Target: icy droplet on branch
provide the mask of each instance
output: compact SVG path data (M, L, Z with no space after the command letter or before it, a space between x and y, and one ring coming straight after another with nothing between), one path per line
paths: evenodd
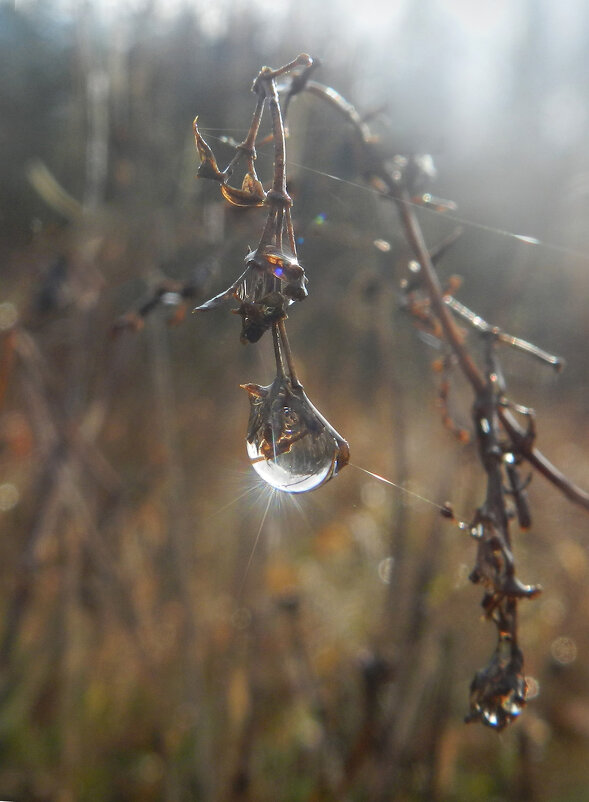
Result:
M519 716L526 704L527 683L523 673L523 657L519 648L501 639L497 649L488 665L483 669L477 672L471 684L470 693L470 702L471 710L465 722L479 721L490 727L501 730ZM504 654L509 651L509 655Z
M349 461L349 448L347 443L318 411L313 406L300 386L296 386L285 376L278 376L272 384L265 387L253 384L241 385L249 393L250 405L250 416L247 437L247 452L253 467L261 478L274 489L289 493L300 493L312 490L322 485L339 472Z

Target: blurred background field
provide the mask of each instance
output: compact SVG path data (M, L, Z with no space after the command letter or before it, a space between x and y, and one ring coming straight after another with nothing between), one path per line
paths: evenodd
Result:
M146 301L163 280L192 281L195 304L226 288L242 270L244 253L258 240L265 211L227 209L213 184L194 180L198 162L190 124L195 116L222 164L232 153L218 138L244 136L252 114L251 82L263 64L277 67L305 51L322 60L315 77L339 90L365 114L391 154L432 152L439 172L431 192L457 202L457 213L418 212L429 244L440 242L463 220L464 235L440 265L441 278L463 276L459 297L488 320L567 359L567 370L559 376L518 354L504 355L510 398L537 409L540 449L576 482L588 489L589 103L589 11L583 0L518 0L470 4L456 0L354 4L346 0L87 3L24 0L0 6L0 797L30 802L392 800L581 802L589 799L589 606L588 517L537 475L528 488L534 522L529 532L514 532L519 577L545 588L539 599L521 605L521 635L532 698L520 720L502 734L464 723L470 679L494 649L494 632L480 616L480 590L468 582L475 546L428 503L384 485L353 466L377 472L438 504L450 499L461 518L469 519L484 490L474 446L458 444L441 424L431 363L439 353L420 338L400 303L399 283L409 255L392 206L364 185L350 132L312 97L295 98L289 111L289 188L310 295L289 314L289 334L303 383L313 403L350 442L353 464L325 487L301 497L269 496L248 465L244 446L249 404L239 384L273 379L271 342L240 346L239 320L222 309L198 318L164 302L139 330L112 334L113 323ZM469 390L456 377L449 403L458 422L469 427ZM272 146L259 148L258 171L267 184L272 167Z

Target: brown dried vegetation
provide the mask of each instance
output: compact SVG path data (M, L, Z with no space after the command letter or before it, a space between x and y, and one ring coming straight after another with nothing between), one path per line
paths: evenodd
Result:
M530 800L582 799L587 787L585 757L589 732L586 511L561 496L584 497L537 453L536 445L580 485L589 486L586 450L586 280L582 214L567 201L565 160L544 166L538 186L550 188L547 206L518 204L517 186L479 160L476 174L448 156L440 192L459 202L461 217L538 234L547 248L467 225L454 245L454 205L428 196L429 165L403 144L423 135L414 119L391 132L379 114L369 121L359 111L386 87L369 85L363 64L311 36L308 19L293 6L284 27L288 49L251 10L212 39L188 11L174 19L123 11L103 41L88 7L50 39L44 15L1 9L7 40L3 73L14 159L6 167L0 311L0 515L2 559L0 654L0 797L36 800ZM239 348L236 321L221 312L185 318L184 313L235 278L230 266L244 263L306 295L297 248L309 279L309 297L288 316L300 376L351 443L353 463L404 485L405 494L350 467L328 486L293 503L261 492L245 456L247 405L237 385L251 374L271 382L271 331L284 323L287 305L275 298L241 299L242 339L257 345ZM245 178L229 182L202 142L231 161L232 144L217 140L251 117L248 83L261 68L248 43L256 34L268 45L267 62L286 62L294 46L328 55L324 76L299 62L291 88L280 86L293 164L280 187L272 186L276 153L261 129L255 166L244 149ZM471 717L502 727L529 697L527 710L499 740L489 728L464 726L469 682L492 648L469 577L484 587L483 612L498 628L497 651L471 683ZM514 331L566 356L570 366L561 377L508 349ZM199 158L222 189L192 178L199 165L189 119L199 112ZM280 212L267 215L271 191L293 199L292 234ZM420 35L409 14L402 26L407 64ZM450 437L436 414L436 383L440 380L443 418L464 444ZM523 408L508 405L520 399L537 407L538 438ZM391 118L402 116L409 99L397 83ZM514 106L526 131L534 130L533 109ZM544 587L542 596L515 576L514 554L521 574ZM513 84L517 98L534 98L533 87ZM443 289L431 285L430 267L439 272ZM526 463L541 473L528 486ZM433 344L440 373L430 371Z

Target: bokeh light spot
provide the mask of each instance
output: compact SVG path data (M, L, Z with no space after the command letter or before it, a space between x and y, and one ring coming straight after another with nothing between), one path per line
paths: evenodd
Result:
M556 662L562 665L567 665L575 661L577 657L577 646L575 642L571 637L562 636L555 639L551 644L550 651L553 658Z
M0 511L8 511L15 507L19 500L19 492L17 487L11 483L5 483L0 486Z
M392 579L393 572L394 566L394 557L387 557L380 561L378 565L378 574L381 581L386 584L390 584Z
M14 326L18 318L17 307L11 302L0 303L0 330L6 330Z
M526 700L528 701L533 699L539 696L540 692L540 683L535 677L531 676L525 676L526 686Z

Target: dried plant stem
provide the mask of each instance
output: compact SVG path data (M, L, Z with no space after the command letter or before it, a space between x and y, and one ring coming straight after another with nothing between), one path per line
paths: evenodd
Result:
M387 170L374 146L374 140L365 122L361 119L353 105L331 88L310 80L301 87L326 102L338 111L352 126L365 158L367 178L375 180L385 195L395 201L407 239L420 266L433 310L440 322L445 336L476 396L485 390L485 378L470 355L464 343L463 337L449 310L419 224L409 192ZM558 469L534 446L529 434L518 422L508 409L499 408L497 412L498 418L518 452L551 483L571 501L589 511L589 493L580 488Z
M281 378L285 376L284 366L280 344L280 333L278 325L275 323L272 327L272 335L275 359L277 372L277 376L281 377Z
M265 200L270 208L265 228L258 248L262 248L274 240L277 247L282 248L282 232L285 219L285 210L287 214L287 224L292 252L296 257L296 247L294 239L291 235L292 225L288 211L293 202L287 192L286 179L286 151L284 127L277 90L274 81L275 75L287 70L286 66L279 71L272 71L267 68L263 68L254 83L254 90L258 92L258 96L268 100L272 119L272 133L274 144L274 164L273 185ZM294 64L299 63L295 60Z
M259 95L248 134L243 142L236 147L236 152L226 168L224 172L229 176L244 153L248 161L248 169L251 173L255 173L254 162L256 158L255 144L257 137L266 99L264 95Z
M548 460L542 452L533 446L526 432L508 410L499 408L498 413L499 418L514 445L522 456L569 500L589 511L589 493L577 485Z
M422 234L421 228L417 220L410 197L406 190L398 190L391 181L390 189L394 191L393 197L397 206L407 239L421 267L423 277L432 305L434 312L439 319L446 337L457 357L464 374L477 394L483 391L485 384L484 378L465 347L462 334L458 328L444 300L442 289Z
M500 367L494 351L497 342L505 342L557 368L561 366L560 360L530 344L502 332L491 326L443 291L414 209L412 198L418 175L427 176L431 173L426 159L396 157L393 171L386 167L365 124L351 104L335 91L314 82L301 80L301 86L332 105L352 125L364 159L365 174L396 206L406 239L419 266L419 287L429 299L415 308L419 321L430 325L438 337L446 342L474 393L472 413L479 446L479 457L487 478L487 492L483 504L476 510L471 532L478 542L475 566L470 577L473 582L483 584L485 588L482 604L488 618L496 625L498 636L496 649L487 666L476 673L471 686L469 722L477 720L500 730L517 717L525 705L526 683L523 673L523 655L518 646L517 625L517 605L521 598L531 598L539 592L539 588L522 584L516 577L503 479L504 470L509 473L514 495L521 493L516 464L524 457L570 499L589 510L589 494L576 488L570 480L555 469L533 446L534 432L533 423L525 431L509 410ZM464 334L453 317L453 312L465 319L484 337L485 353L484 371L476 364L465 342ZM527 525L527 509L523 509L519 524ZM396 716L392 715L389 725L397 730ZM522 407L513 408L529 416L529 411ZM518 513L523 506L519 497ZM504 442L504 432L510 441Z
M287 193L286 184L286 159L284 129L280 107L275 85L271 80L269 87L269 102L273 125L274 147L274 167L273 192L277 197L272 200L281 199L285 205L291 205L292 202Z
M299 380L293 358L288 339L284 320L280 320L276 325L280 334L280 339L287 365L292 386L297 388L302 386Z

